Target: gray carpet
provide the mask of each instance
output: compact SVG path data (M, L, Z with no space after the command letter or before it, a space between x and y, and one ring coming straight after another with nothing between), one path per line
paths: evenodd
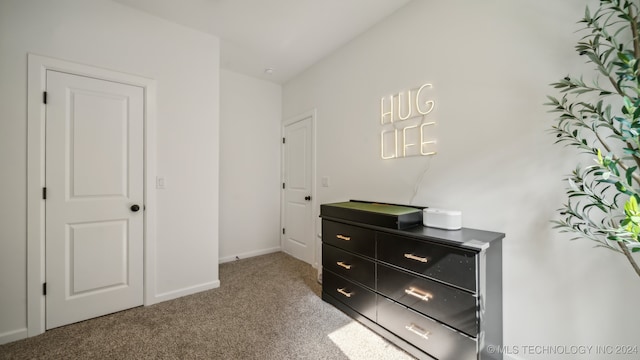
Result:
M50 330L41 335L0 346L0 359L350 359L354 360L391 359L413 359L408 355L320 299L321 286L316 282L316 271L310 266L283 253L275 253L220 265L220 288L146 307L141 307Z

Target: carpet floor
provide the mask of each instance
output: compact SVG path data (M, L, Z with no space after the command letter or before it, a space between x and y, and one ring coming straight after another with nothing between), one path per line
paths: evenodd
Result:
M335 359L368 360L376 359L405 360L412 357L320 299L321 286L316 282L316 271L309 265L281 252L220 264L220 288L145 307L140 307L50 330L40 335L0 346L0 359Z

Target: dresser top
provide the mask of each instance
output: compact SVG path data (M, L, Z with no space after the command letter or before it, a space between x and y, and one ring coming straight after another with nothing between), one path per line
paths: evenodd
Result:
M328 216L322 216L323 219L357 226L391 234L402 236L408 236L416 239L432 241L448 245L470 249L476 251L481 251L486 249L490 246L492 242L500 240L504 238L506 234L496 232L465 228L457 230L446 230L419 225L404 230L400 230L361 223Z

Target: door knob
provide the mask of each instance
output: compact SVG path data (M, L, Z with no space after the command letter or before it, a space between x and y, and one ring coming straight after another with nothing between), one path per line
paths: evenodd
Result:
M303 198L307 201L310 201L311 200L311 196L305 196L305 198Z
M131 206L130 209L132 212L136 212L140 210L140 206L136 204L135 204Z

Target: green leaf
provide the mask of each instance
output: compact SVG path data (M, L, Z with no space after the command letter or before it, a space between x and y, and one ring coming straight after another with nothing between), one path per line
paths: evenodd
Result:
M601 152L601 150L599 149L597 149L597 154L598 164L603 165L603 158Z
M627 215L628 218L638 215L638 203L635 196L631 196L627 201L624 206L624 210ZM633 219L630 220L633 221Z
M631 194L622 183L618 182L616 184L615 182L616 189L621 192L626 194L631 195Z
M632 179L633 173L637 170L637 166L633 166L633 167L627 169L625 175L626 181L627 179L627 184L632 185Z
M619 176L620 175L617 164L615 161L609 160L605 162L607 166L615 176Z

